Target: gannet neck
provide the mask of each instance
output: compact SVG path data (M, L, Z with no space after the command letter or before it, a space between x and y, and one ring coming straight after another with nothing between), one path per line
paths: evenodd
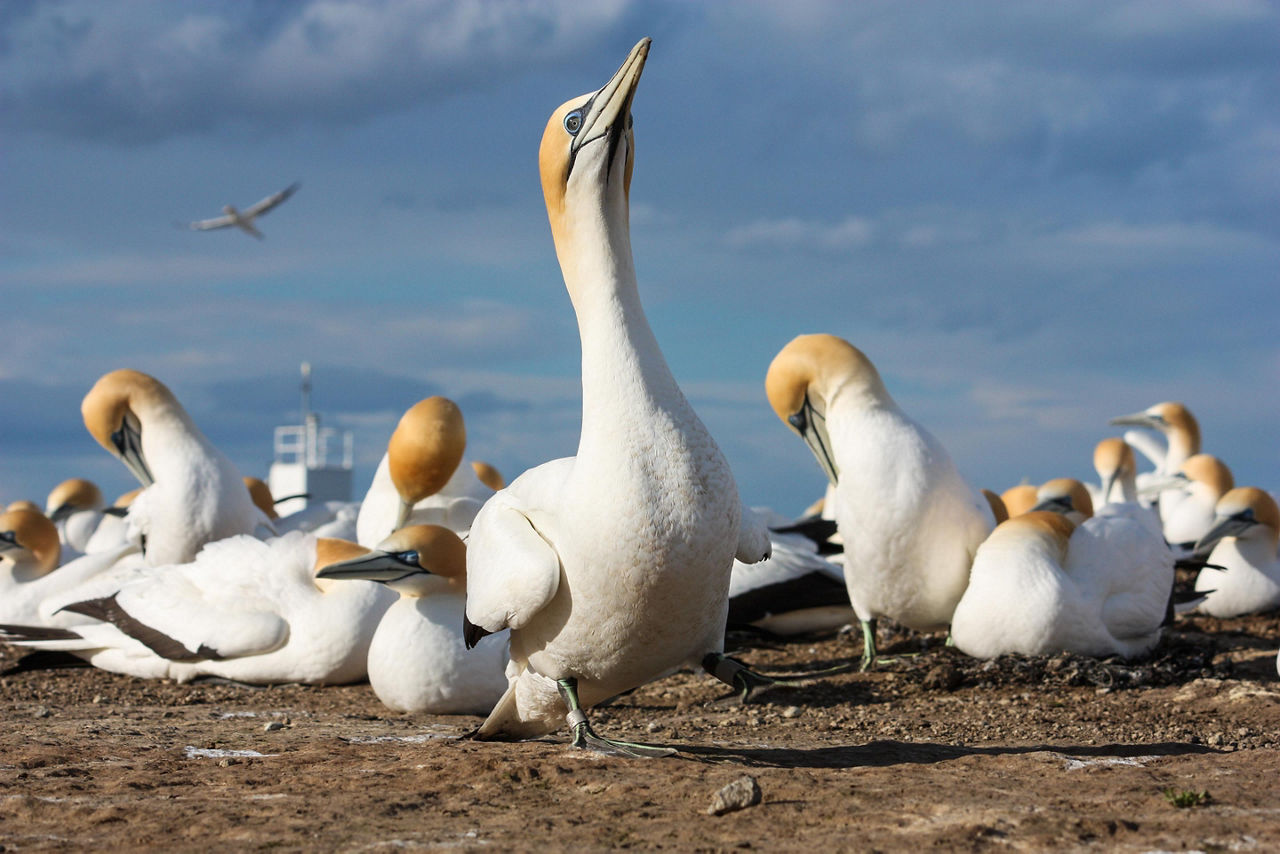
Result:
M1047 554L1052 554L1060 565L1065 564L1070 538L1078 525L1066 515L1045 511L1031 511L1000 524L992 533L989 538L993 543L1016 539L1037 541Z
M1180 471L1197 484L1202 484L1215 502L1234 488L1234 479L1231 470L1215 456L1208 454L1195 454L1182 463Z
M1150 410L1158 413L1164 426L1162 430L1168 438L1167 469L1174 472L1190 457L1200 452L1201 436L1198 423L1192 414L1183 404L1176 402L1166 402L1157 405Z

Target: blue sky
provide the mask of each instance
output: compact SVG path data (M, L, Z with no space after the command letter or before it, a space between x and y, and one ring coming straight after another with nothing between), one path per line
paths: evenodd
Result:
M641 35L655 40L634 107L638 157L632 190L634 250L645 308L676 376L729 457L746 501L798 513L825 483L807 449L776 420L762 393L771 357L797 333L842 335L873 358L901 406L939 436L973 483L996 489L1060 475L1091 476L1091 451L1110 418L1167 399L1183 400L1201 420L1206 449L1224 458L1243 485L1280 486L1280 7L1266 2L877 3L515 2L4 2L0 7L0 397L0 500L39 499L66 476L94 477L110 497L133 486L126 471L87 436L78 402L101 372L127 366L159 376L245 473L265 475L273 426L296 419L298 362L315 364L314 402L329 424L356 430L360 493L401 411L435 392L457 399L468 419L469 456L493 462L508 475L575 450L580 409L577 333L550 242L535 164L545 118L564 100L602 85ZM257 199L298 179L302 190L260 222L267 239L173 227Z

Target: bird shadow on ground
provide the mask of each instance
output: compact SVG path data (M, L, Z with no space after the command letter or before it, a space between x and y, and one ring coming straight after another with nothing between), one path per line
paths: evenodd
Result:
M1045 753L1069 757L1161 757L1194 754L1215 754L1223 752L1207 746L1175 742L1140 744L1076 745L1010 745L978 746L879 740L863 744L842 746L825 746L813 748L731 747L695 745L678 745L680 755L703 761L732 763L756 767L803 768L846 768L933 764L974 756L999 756Z

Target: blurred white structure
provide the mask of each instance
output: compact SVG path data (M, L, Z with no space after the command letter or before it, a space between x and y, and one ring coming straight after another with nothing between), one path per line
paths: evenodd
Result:
M282 517L303 509L310 503L351 500L353 460L353 433L320 426L320 415L310 410L311 370L308 361L301 364L302 382L301 424L277 426L274 433L274 455L268 476L268 485L274 497L288 499L277 503L276 510Z

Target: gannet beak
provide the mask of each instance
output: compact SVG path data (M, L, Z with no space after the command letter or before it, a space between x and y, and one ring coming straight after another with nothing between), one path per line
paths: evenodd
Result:
M55 523L67 518L75 511L75 507L69 503L63 503L52 512L48 518Z
M316 573L317 578L370 580L386 584L396 582L415 575L430 574L417 563L416 553L395 554L386 552L376 551L369 554L325 566Z
M1101 503L1105 504L1109 501L1109 497L1113 486L1119 473L1113 473L1103 479L1101 486Z
M0 532L0 556L10 551L15 551L24 548L18 544L16 540L16 533L13 531Z
M581 125L570 146L570 163L581 147L599 138L609 136L610 150L614 149L629 123L630 109L639 80L650 48L651 40L647 37L640 40L633 48L616 73L583 107Z
M830 452L830 441L827 430L825 417L815 409L806 394L800 410L788 417L787 422L801 436L812 452L832 484L838 484L838 471Z
M1186 486L1190 483L1190 479L1182 472L1175 474L1150 480L1137 490L1139 495L1145 497L1158 494L1166 490Z
M1117 417L1110 419L1109 424L1115 426L1135 426L1147 428L1155 428L1155 423L1151 416L1144 412L1139 412Z
M149 487L154 483L154 479L149 470L142 449L140 428L132 424L127 417L119 429L111 434L111 440L121 460L144 487Z
M1059 497L1049 498L1036 504L1030 512L1041 511L1053 512L1065 515L1075 509L1074 508L1070 497L1060 496Z
M1215 524L1195 545L1192 552L1193 556L1199 558L1207 558L1212 552L1215 546L1224 538L1238 536L1244 533L1257 522L1251 515L1236 514L1231 516L1220 517Z

